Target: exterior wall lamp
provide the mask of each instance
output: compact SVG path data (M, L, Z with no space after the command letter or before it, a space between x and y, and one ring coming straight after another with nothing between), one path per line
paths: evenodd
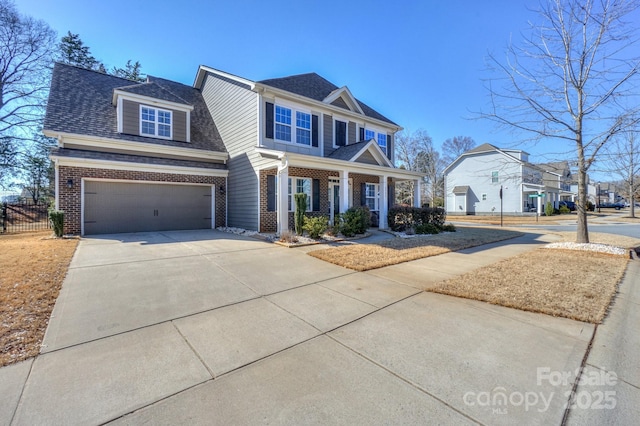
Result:
M69 189L73 188L73 179L68 179L67 182L67 186Z

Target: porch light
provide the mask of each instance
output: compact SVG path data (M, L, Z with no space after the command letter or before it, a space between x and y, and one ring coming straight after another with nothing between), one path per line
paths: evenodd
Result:
M67 182L67 186L69 189L73 188L73 179L68 179Z
M224 185L220 185L219 189L219 193L222 195L224 195L226 191L225 187Z

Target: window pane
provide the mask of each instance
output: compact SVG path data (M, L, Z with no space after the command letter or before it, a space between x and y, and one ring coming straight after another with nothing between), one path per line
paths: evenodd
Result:
M287 108L276 106L276 122L284 124L291 125L291 110Z
M311 129L311 115L306 113L298 112L296 112L296 126L302 128L307 129Z
M170 126L165 124L158 124L158 135L164 137L170 137L171 135L171 133Z
M158 111L158 122L161 123L166 124L170 124L171 122L171 118L170 120L171 114L170 112Z
M381 148L385 148L386 150L387 140L386 142L387 135L385 134L378 133L378 143Z
M372 139L375 139L375 132L371 130L365 129L365 140L368 141Z
M306 130L298 128L297 130L296 128L296 142L300 144L309 145L311 144L311 134L310 130Z
M145 121L143 121L141 127L143 135L144 134L155 135L155 124L151 122Z
M291 141L291 128L292 127L281 124L276 124L276 133L275 135L276 139L287 141Z

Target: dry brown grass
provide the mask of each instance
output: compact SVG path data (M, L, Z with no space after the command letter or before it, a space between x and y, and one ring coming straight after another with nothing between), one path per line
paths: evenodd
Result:
M2 256L0 263L0 366L11 364L37 355L53 308L71 259L78 243L78 239L50 239L51 231L0 236L2 247Z
M533 251L504 260L497 263L440 283L429 291L488 302L493 304L599 324L604 317L617 286L624 273L628 261L627 257L588 252L565 250L553 250L540 248Z
M640 239L631 237L607 233L589 232L589 239L591 243L605 244L630 249L640 246ZM576 232L557 232L556 234L560 236L563 241L575 242L576 238Z
M558 220L576 220L576 214L571 215L539 216L537 222L535 215L531 216L503 216L503 225L525 225L546 224L553 225L558 224ZM472 215L468 216L448 215L447 220L454 222L460 222L484 224L500 225L500 214L496 216L483 216Z
M307 254L325 261L357 271L364 271L418 259L437 255L448 252L508 239L523 235L521 232L487 228L458 227L458 232L408 238L394 238L374 244L355 244L341 247L312 251Z

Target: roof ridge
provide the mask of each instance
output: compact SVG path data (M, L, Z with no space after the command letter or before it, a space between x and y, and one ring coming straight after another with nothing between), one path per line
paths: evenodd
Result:
M190 103L180 96L175 93L164 85L160 83L156 82L159 80L168 81L173 83L182 85L191 90L198 90L191 86L188 86L181 83L170 80L152 76L146 76L150 79L155 79L155 81L151 81L149 80L150 83L154 83L155 84L162 89L166 91L177 98L181 100L186 104L190 104Z
M116 79L125 80L123 81L135 83L137 80L132 80L127 78L114 75L94 69L82 67L74 64L71 64L60 61L54 61L54 65L59 65L77 69L83 71L92 72L104 76Z

